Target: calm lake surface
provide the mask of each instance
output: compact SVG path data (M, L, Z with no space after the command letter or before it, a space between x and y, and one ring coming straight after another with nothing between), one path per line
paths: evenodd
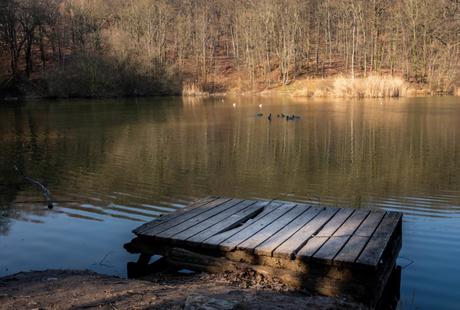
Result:
M398 262L402 267L400 309L457 309L460 302L460 103L458 97L424 98L389 100L319 100L241 97L232 99L163 98L89 101L79 100L42 102L0 106L0 276L22 271L52 268L88 269L126 277L126 263L136 259L121 247L133 237L131 230L144 222L177 209L198 198L209 195L237 196L243 198L271 198L350 207L366 207L404 212L403 245ZM60 201L53 210L47 210L38 191L19 177L13 166L47 185L56 200ZM301 115L302 119L287 122L276 117L280 113ZM270 123L265 116L271 112L274 117ZM265 117L255 117L260 111Z

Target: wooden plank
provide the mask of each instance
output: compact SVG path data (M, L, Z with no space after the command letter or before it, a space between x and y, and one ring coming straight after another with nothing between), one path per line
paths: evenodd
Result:
M179 216L186 212L188 212L195 208L201 207L213 201L218 199L219 197L208 196L202 199L195 201L181 209L179 209L171 213L163 215L157 219L153 221L148 222L138 227L132 231L134 234L138 235L150 229L163 223Z
M212 226L219 223L220 221L231 218L232 215L240 211L244 210L248 207L256 203L256 200L244 200L239 203L205 220L178 233L173 235L172 238L176 240L185 240L192 237L201 232L206 230ZM193 219L189 220L193 222Z
M379 211L371 211L371 213L356 231L354 235L356 236L365 237L371 237L374 232L379 225L382 219L385 215L385 212Z
M255 249L254 253L258 255L268 256L272 256L273 251L280 245L294 234L321 212L325 209L321 207L312 207L301 214L291 222L284 227L276 233L259 245Z
M298 204L293 208L279 218L256 233L246 240L240 243L237 247L237 249L246 251L247 252L253 252L256 247L286 226L288 224L297 218L297 217L310 208L309 206L302 204Z
M330 236L336 232L339 227L343 224L354 211L353 209L340 209L332 218L313 238L309 239L307 243L301 248L297 254L297 259L303 260L307 260L311 258L322 245L327 241Z
M402 214L395 212L388 212L384 217L377 228L369 241L360 255L356 261L357 263L374 266L377 266L383 253L387 246L387 244L393 234L398 225L400 225Z
M295 204L283 204L277 208L272 212L255 222L245 228L219 244L219 248L224 251L231 251L235 249L237 245L249 238L273 222L293 208L295 207Z
M244 201L240 199L232 199L218 206L204 212L185 221L183 221L179 224L174 226L155 235L158 238L170 238L175 235L195 225L197 225L206 220Z
M248 221L241 225L227 231L222 232L215 235L207 239L202 242L202 246L209 248L217 248L219 244L251 225L269 214L282 205L279 203L269 202L269 204L265 207L263 211L253 219L249 219Z
M273 253L273 257L288 258L293 259L298 250L302 248L312 236L322 229L325 224L338 212L338 208L326 208L307 224L294 234L287 240L276 249L275 249Z
M365 210L359 209L354 212L340 227L322 246L314 255L314 258L323 260L332 261L338 253L365 219L369 214L369 210Z
M268 201L257 201L256 203L232 215L221 221L201 232L187 239L187 241L198 243L200 243L209 238L220 233L232 230L243 223L257 215L261 213L269 203Z
M199 215L221 205L226 202L230 201L230 198L220 198L208 203L203 206L184 213L172 219L162 223L148 230L143 232L142 235L153 236L161 232L177 225L189 219Z
M173 219L183 215L185 213L187 213L194 209L203 208L208 208L215 204L215 201L221 197L208 196L208 197L198 200L183 208L175 211L169 214L164 215L150 222L144 224L139 227L133 231L137 235L142 235L148 231L153 229ZM223 199L230 199L228 198L220 198Z
M370 214L360 226L354 234L348 241L342 249L336 256L334 259L334 261L353 263L357 258L363 249L383 218L386 212L376 211L372 211Z

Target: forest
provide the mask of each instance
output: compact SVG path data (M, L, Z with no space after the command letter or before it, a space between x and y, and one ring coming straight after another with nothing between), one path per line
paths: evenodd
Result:
M2 92L12 94L19 92L51 97L97 97L138 96L192 92L224 93L233 90L242 91L267 89L305 79L325 79L339 76L352 79L373 76L396 76L409 83L426 87L437 93L452 93L458 91L460 75L460 0L194 0L0 0L0 75Z

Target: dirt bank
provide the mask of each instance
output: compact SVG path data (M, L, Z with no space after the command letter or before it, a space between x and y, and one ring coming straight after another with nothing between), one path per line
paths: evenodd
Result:
M90 271L52 270L22 273L0 278L0 309L164 309L300 309L366 309L363 307L343 300L292 292L288 288L274 280L269 280L256 275L238 274L222 274L218 275L200 274L185 275L181 274L167 274L151 276L138 280L130 280L98 274Z

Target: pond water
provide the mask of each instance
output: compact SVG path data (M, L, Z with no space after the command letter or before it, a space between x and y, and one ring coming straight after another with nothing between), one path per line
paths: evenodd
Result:
M133 237L131 230L144 222L177 209L198 198L209 195L237 196L243 198L269 198L352 207L366 207L404 212L403 245L398 262L402 267L400 309L456 309L460 301L460 105L458 97L418 98L391 100L328 100L237 97L224 99L170 98L50 101L0 106L0 276L22 271L55 268L89 269L108 274L126 276L126 263L136 259L121 247ZM53 210L47 209L39 192L18 175L15 165L26 175L45 183L58 202ZM293 121L277 118L280 113L301 115L300 119ZM273 118L270 123L266 117L271 111Z

